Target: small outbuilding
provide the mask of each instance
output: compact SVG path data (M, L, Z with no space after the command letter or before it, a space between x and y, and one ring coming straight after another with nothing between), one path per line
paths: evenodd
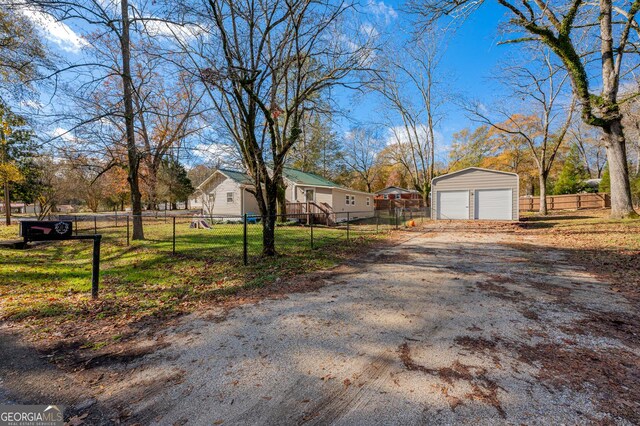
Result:
M431 193L432 217L437 220L519 220L519 180L518 175L514 173L475 167L472 167L436 177L432 181Z

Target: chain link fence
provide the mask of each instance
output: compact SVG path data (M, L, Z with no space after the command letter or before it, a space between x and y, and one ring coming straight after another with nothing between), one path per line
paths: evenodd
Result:
M258 215L226 216L195 214L189 211L154 211L141 214L145 240L133 240L133 216L127 213L91 214L67 214L51 215L47 220L63 220L73 222L73 235L101 234L103 244L108 245L145 247L179 256L203 258L213 261L237 261L241 258L245 265L253 258L261 255L263 246L263 230L262 217ZM321 214L297 214L277 215L275 223L275 248L278 253L284 254L309 250L327 250L334 244L354 243L379 234L420 225L428 218L429 209L398 209L394 211L386 210ZM15 223L12 227L17 238L19 225Z

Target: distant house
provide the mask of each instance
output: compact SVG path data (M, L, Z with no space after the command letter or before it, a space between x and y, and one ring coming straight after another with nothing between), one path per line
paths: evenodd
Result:
M595 178L593 179L588 179L583 181L585 187L585 191L588 192L598 192L602 179L600 178Z
M23 202L11 202L10 204L11 212L18 214L36 214L39 210L36 204L27 204ZM4 213L5 211L4 203L0 201L0 212Z
M394 186L390 186L388 187L376 192L375 199L374 201L376 210L387 210L392 211L396 209L401 209L418 210L424 207L424 201L422 195L417 191Z
M373 194L355 190L341 186L317 175L290 168L285 168L283 174L284 181L286 188L287 214L313 214L332 215L335 221L346 220L348 211L350 219L374 216L374 209ZM250 192L253 188L252 179L246 173L234 170L224 169L217 169L204 181L199 185L190 200L190 207L195 208L201 208L204 214L219 216L240 216L244 214L259 214L259 208L254 195Z
M395 186L389 186L375 193L375 198L378 199L392 200L397 199L421 199L421 194L416 190L412 190L399 187Z

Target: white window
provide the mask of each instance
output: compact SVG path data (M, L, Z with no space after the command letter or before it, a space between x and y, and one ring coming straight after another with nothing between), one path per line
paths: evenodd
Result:
M234 192L227 192L226 196L227 198L227 203L233 203L234 201Z
M384 194L383 197L384 200L389 199L389 195L388 194Z
M370 206L370 197L366 197L366 205L369 206Z
M355 196L352 195L351 198L351 205L355 205Z
M346 205L349 205L350 203L350 196L348 195L346 195L346 202L345 200Z

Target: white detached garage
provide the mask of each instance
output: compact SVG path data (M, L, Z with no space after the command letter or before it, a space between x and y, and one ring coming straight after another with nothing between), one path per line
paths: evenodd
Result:
M519 188L519 179L517 174L495 170L472 167L437 177L432 180L431 194L432 206L432 217L437 220L519 220L518 194Z

